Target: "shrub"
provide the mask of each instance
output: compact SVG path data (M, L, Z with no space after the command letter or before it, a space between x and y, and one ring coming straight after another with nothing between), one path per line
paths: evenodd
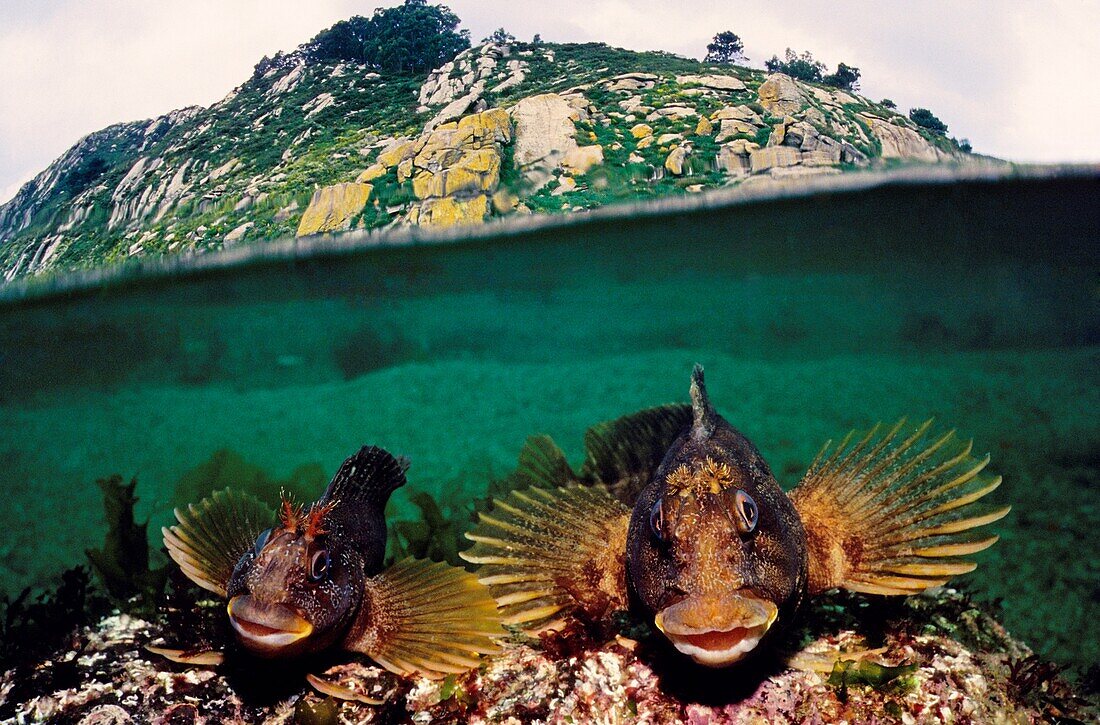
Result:
M942 135L946 134L948 127L930 111L924 108L914 108L909 110L909 118L919 126L938 134Z
M789 48L785 50L785 60L781 60L776 56L765 62L765 66L768 71L773 73L778 72L784 73L796 79L809 82L821 82L826 67L824 63L814 59L810 50L799 54Z
M858 90L859 84L860 72L859 68L849 66L843 63L840 63L835 73L827 75L822 78L822 83L835 87L847 90Z

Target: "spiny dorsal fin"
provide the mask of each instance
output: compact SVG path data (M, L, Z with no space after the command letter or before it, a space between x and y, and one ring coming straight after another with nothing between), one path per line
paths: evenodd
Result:
M502 500L494 500L494 511L479 514L479 524L465 536L476 544L459 556L478 565L477 576L491 590L506 624L518 625L530 633L563 628L567 616L578 613L593 622L627 606L624 558L630 511L598 485L553 489L534 488L512 492Z
M177 508L174 513L179 524L162 529L163 541L172 559L179 565L186 576L201 587L225 597L227 583L239 559L252 548L258 535L274 523L274 512L252 495L230 489L214 493L196 504L191 504L185 509Z
M495 639L506 635L496 605L489 591L475 576L461 568L429 561L406 558L366 582L363 604L345 641L346 649L364 653L391 671L403 675L418 673L432 678L461 673L478 666L482 654L496 654L501 650Z
M830 453L831 443L827 443L791 496L806 531L809 554L809 590L813 593L836 587L872 594L913 594L947 582L953 576L973 570L977 564L958 558L988 548L999 538L975 530L1005 516L1011 507L984 504L977 501L998 487L1002 477L982 473L990 457L971 458L972 443L956 440L953 430L933 438L924 438L931 425L931 420L903 435L904 418L882 435L878 425L861 437L852 432Z
M697 440L704 440L712 434L716 426L718 418L717 414L710 402L705 386L703 366L695 363L691 376L690 393L693 417L691 431L692 437Z
M369 504L383 508L393 492L406 483L405 473L411 464L406 457L396 457L378 446L364 446L356 453L345 460L330 483L322 499L322 503L336 502L337 506Z
M383 449L375 446L366 446L345 460L329 485L319 504L328 509L323 522L325 529L335 536L342 538L355 546L363 557L368 575L376 573L381 569L385 551L386 535L385 506L392 493L406 483L405 473L409 465L408 459L395 457Z
M671 446L690 426L692 419L691 407L680 404L673 404L651 408L592 426L585 434L586 459L582 467L580 477L582 481L603 483L621 501L629 505L649 482Z

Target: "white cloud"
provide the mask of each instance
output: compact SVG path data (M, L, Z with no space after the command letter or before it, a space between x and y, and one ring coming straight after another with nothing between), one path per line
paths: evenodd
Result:
M699 57L715 32L731 28L745 40L747 53L756 65L787 47L809 50L832 66L841 61L862 68L864 93L894 99L900 107L927 106L949 125L952 135L969 138L977 151L1024 161L1100 161L1100 86L1091 75L1100 56L1100 3L1069 0L1001 2L823 2L796 0L789 3L632 0L561 0L552 3L491 0L444 0L464 21L475 41L501 26L524 40L539 32L545 40L607 43L638 50L659 49ZM369 14L376 4L343 0L193 0L183 3L130 0L5 0L0 7L0 199L5 199L81 136L115 122L151 117L188 104L211 104L245 79L260 56L290 49L337 20L356 14Z

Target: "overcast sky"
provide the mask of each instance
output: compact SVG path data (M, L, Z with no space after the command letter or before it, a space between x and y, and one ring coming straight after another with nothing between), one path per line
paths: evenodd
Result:
M501 25L521 40L539 32L546 41L571 42L599 41L636 50L659 49L700 58L714 33L728 28L742 37L753 66L788 47L808 49L832 68L840 61L862 68L862 93L876 99L889 96L902 109L926 106L949 125L949 134L970 139L976 151L1019 161L1100 162L1100 0L993 1L887 0L860 2L801 0L754 2L687 0L563 0L532 2L513 0L451 0L446 3L460 16L476 42ZM211 105L248 77L261 56L291 49L336 21L397 2L337 0L189 0L185 2L138 0L0 0L0 204L85 134L117 122L149 118L186 105Z

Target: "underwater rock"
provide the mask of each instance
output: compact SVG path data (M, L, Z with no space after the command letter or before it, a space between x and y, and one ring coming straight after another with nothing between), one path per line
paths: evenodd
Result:
M330 666L319 672L324 679L385 703L378 705L335 701L310 689L299 672L262 673L263 663L242 659L214 669L176 665L146 652L142 646L172 632L165 623L115 614L74 634L70 646L39 662L25 663L0 674L0 719L19 721L52 720L68 722L397 722L673 722L686 723L907 722L1031 722L1062 719L1093 722L1100 713L1097 702L1074 691L1055 666L1041 661L963 594L946 587L900 601L877 602L855 595L837 594L810 610L790 641L804 643L798 656L802 669L748 663L738 670L699 670L636 631L581 654L570 650L568 639L554 643L515 637L480 670L440 680L401 679L361 659ZM831 669L829 652L872 646L884 648L878 659L887 665L913 665L911 671L854 666Z

